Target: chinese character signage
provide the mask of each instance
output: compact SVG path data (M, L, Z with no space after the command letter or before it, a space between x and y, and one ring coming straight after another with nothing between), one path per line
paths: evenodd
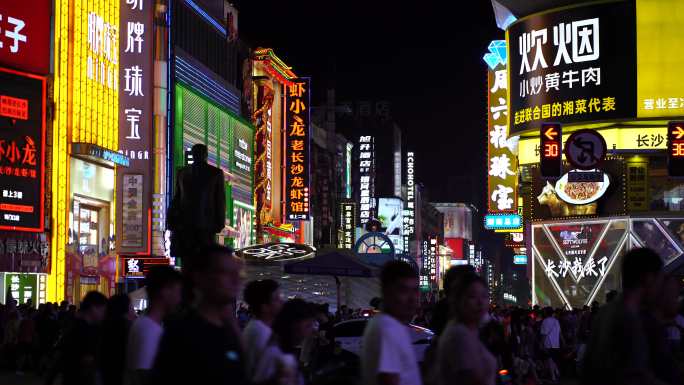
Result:
M122 200L119 201L122 208L122 216L120 220L122 228L120 235L121 248L125 249L139 247L144 244L143 237L145 236L143 202L143 175L135 174L124 174L122 178L123 179L122 192Z
M429 241L424 239L421 246L421 257L422 257L420 273L419 278L419 285L421 290L425 291L429 291L431 287L430 280L429 282L430 261L429 252L430 254Z
M0 6L0 65L6 65L17 69L39 74L48 74L50 65L50 34L52 2L48 0L34 0L29 3L18 1L1 1Z
M359 139L359 148L358 152L359 160L359 221L361 225L365 225L369 221L373 214L375 208L374 189L375 160L374 145L374 138L371 136L361 136Z
M428 266L427 271L430 283L433 284L437 282L438 258L438 251L437 253L438 247L437 237L430 237L429 240Z
M356 202L342 202L340 205L340 236L338 240L338 248L343 249L352 249L355 243L356 215Z
M285 150L285 181L286 219L291 220L308 220L310 211L309 183L310 165L310 78L300 78L295 80L285 88L285 105L286 111L284 132L286 133Z
M231 171L234 175L233 184L239 184L248 195L242 198L247 202L253 202L252 189L253 181L252 181L254 134L251 127L236 119L232 121L233 133L233 155L231 165Z
M152 267L169 265L170 261L168 258L149 258L127 257L121 257L121 268L122 276L126 278L144 278Z
M11 296L14 299L20 304L24 304L30 299L35 307L38 300L38 275L34 274L4 274L5 286L5 292L7 297Z
M680 121L678 122L669 122L668 127L668 140L667 145L668 159L667 157L668 165L668 174L671 176L680 177L684 177L684 121Z
M49 249L48 236L44 233L35 233L8 231L0 231L0 271L7 271L31 273L44 273L49 272L49 257L50 253Z
M120 236L119 253L145 252L148 248L147 218L152 192L152 170L153 164L150 160L152 140L152 114L153 47L154 37L153 24L154 2L150 0L120 0L120 30L114 35L119 36L118 54L120 59L119 72L119 151L130 159L130 166L123 172L117 172L117 202L122 202L117 208L120 226L117 232Z
M406 155L406 203L403 214L403 243L406 254L410 254L409 252L410 240L415 231L415 153L409 150Z
M511 134L530 129L538 129L540 123L547 121L565 123L636 117L636 50L635 7L633 2L612 2L604 4L576 7L529 17L511 25L508 31L509 55L510 107Z
M42 232L44 228L44 210L45 116L46 82L44 78L27 74L25 75L0 68L0 188L2 195L0 199L0 229L9 230Z
M86 72L87 78L100 84L111 90L118 90L119 36L119 30L116 24L109 23L106 17L96 12L89 12L87 15L87 40L86 63ZM130 77L127 86L127 92L133 81L139 82L139 80L134 80ZM124 3L122 10L127 6ZM140 87L136 91L141 92ZM125 9L122 14L125 15ZM110 20L116 18L110 17ZM135 79L141 79L140 76Z
M515 202L517 202L517 151L518 137L509 137L508 119L507 82L507 70L504 64L499 63L494 69L489 68L487 72L488 86L488 199L488 212L493 213L515 211ZM505 63L505 58L499 61Z

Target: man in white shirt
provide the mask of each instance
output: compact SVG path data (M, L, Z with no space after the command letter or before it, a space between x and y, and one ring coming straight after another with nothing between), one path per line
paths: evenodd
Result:
M138 385L146 383L149 371L152 369L163 332L162 321L177 308L181 301L182 291L182 278L180 273L170 266L156 266L151 268L145 279L147 295L149 303L147 314L136 319L132 326L128 336L126 366L127 370L125 382L129 385Z
M283 306L283 299L277 282L269 279L259 280L248 283L244 291L244 300L248 305L253 317L248 323L243 332L243 338L245 345L245 357L247 373L247 378L252 381L257 377L255 372L261 356L264 352L272 335L271 325Z
M361 356L362 372L362 385L422 385L419 367L412 345L412 341L408 324L416 312L419 302L419 285L416 271L407 263L399 261L391 261L384 265L381 274L381 285L383 300L383 313L377 315L369 321L363 336Z

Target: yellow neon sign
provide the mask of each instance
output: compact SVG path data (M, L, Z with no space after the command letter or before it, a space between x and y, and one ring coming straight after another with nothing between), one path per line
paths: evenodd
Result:
M643 150L666 149L666 143L667 127L651 127L647 128L617 128L601 130L597 131L605 138L608 150ZM521 138L519 145L519 152L518 157L520 165L527 164L539 163L539 154L538 149L540 141L538 137L533 138ZM563 144L567 140L571 133L563 135Z

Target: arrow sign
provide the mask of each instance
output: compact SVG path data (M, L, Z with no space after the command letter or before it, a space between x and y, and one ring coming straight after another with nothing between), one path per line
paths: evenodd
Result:
M683 126L676 126L673 128L672 135L676 136L675 137L675 139L682 139L684 136L684 128L681 127Z
M554 140L555 136L559 135L558 134L558 132L556 131L554 126L550 126L545 132L544 135L550 140Z

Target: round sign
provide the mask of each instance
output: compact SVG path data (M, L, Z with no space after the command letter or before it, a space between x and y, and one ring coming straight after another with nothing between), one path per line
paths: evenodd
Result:
M584 170L595 169L603 160L607 153L607 146L605 140L597 131L589 129L582 129L571 134L565 144L564 150L566 158L574 167Z
M236 252L238 256L249 262L269 263L270 262L289 262L297 260L301 260L310 258L314 256L316 251L314 247L305 244L283 243L270 243L268 244L251 246L241 249Z
M377 266L381 266L387 261L395 259L395 249L392 241L386 234L379 232L370 232L361 236L355 244L354 249L361 259L366 263Z

